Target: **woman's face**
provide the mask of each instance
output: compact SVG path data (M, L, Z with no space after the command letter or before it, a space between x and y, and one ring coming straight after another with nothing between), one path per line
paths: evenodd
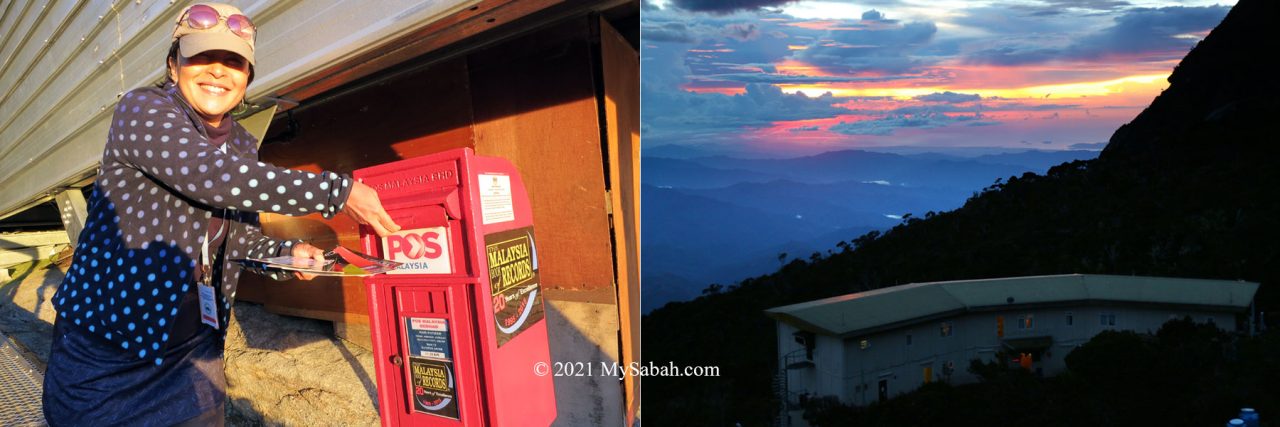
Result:
M178 54L178 64L171 63L169 68L170 76L186 100L202 118L212 126L218 127L223 116L237 106L244 97L248 82L249 65L246 59L235 53L219 50L211 50L184 59Z

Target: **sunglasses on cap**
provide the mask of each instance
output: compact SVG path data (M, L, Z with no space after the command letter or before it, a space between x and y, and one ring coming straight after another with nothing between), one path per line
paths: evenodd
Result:
M256 34L256 28L247 16L235 14L225 17L221 16L217 10L209 6L201 4L190 6L179 20L179 25L183 25L196 30L206 30L217 26L219 22L225 20L227 28L234 34L250 42L254 41Z

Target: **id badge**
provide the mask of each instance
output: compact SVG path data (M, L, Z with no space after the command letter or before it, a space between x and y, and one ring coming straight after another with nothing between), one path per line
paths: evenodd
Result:
M215 329L219 329L219 321L217 309L215 288L205 279L200 282L198 286L199 303L202 323L210 326Z
M198 285L199 304L201 313L201 322L218 330L219 328L219 319L218 315L215 290L211 283L212 275L209 259L208 236L206 232L201 254L202 262L200 266L200 279Z
M203 284L199 284L198 289L200 302L201 318L202 323L209 325L215 329L219 329L214 289L211 285Z

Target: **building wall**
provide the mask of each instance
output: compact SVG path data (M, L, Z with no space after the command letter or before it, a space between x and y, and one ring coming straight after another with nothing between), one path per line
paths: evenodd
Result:
M811 396L820 396L839 395L846 384L845 366L842 362L845 358L846 346L841 338L827 335L815 334L815 345L810 359L806 357L805 346L796 342L795 334L801 330L781 322L777 322L778 328L779 369L784 372L789 398L794 403L799 399L799 395L806 393ZM787 364L811 360L813 367L797 369L786 369Z
M1044 375L1053 375L1066 369L1065 357L1075 348L1105 330L1127 330L1142 333L1155 333L1166 321L1190 315L1194 321L1202 323L1212 319L1219 328L1231 330L1235 327L1235 313L1221 311L1191 311L1183 309L1138 307L1118 305L1096 305L1048 308L1033 308L964 314L960 316L910 325L865 336L855 336L842 339L843 354L827 348L837 337L819 335L813 368L789 371L790 390L793 395L806 392L819 396L836 396L844 404L865 405L877 402L879 395L878 384L881 379L887 380L887 395L891 397L914 390L925 383L926 367L932 377L929 381L948 381L953 384L974 383L979 379L968 371L971 360L992 361L1002 348L1002 340L1051 336L1052 344L1033 365ZM779 356L803 347L793 341L792 335L797 329L779 321ZM1019 327L1019 318L1029 314L1033 319L1029 329ZM1004 337L997 336L997 316L1004 317ZM942 322L951 323L951 336L942 336ZM835 354L841 354L840 368L829 366ZM949 361L955 365L948 378L944 368ZM1110 315L1114 315L1114 326L1103 322ZM1071 324L1066 323L1069 312L1072 319Z
M795 362L810 360L805 357L804 346L796 342L794 335L800 330L784 322L777 322L777 335L778 365L782 378L784 390L787 394L787 397L793 404L799 393L816 391L816 369L787 369L788 365Z
M525 36L413 68L339 95L277 116L260 151L263 160L280 166L303 170L343 172L460 147L472 147L478 155L502 157L512 162L524 180L533 212L542 289L574 291L557 293L560 297L591 292L608 297L595 302L613 304L615 280L596 88L591 20L585 15L556 22ZM367 323L366 289L358 277L279 282L255 276L241 276L239 298L265 304L272 312L357 324ZM263 229L271 236L306 240L320 247L360 247L358 225L346 215L324 221L316 216L297 217L263 214Z
M815 387L812 394L818 396L839 395L843 388L846 368L843 362L845 355L849 350L841 338L824 335L816 335L817 343L814 354L815 372Z

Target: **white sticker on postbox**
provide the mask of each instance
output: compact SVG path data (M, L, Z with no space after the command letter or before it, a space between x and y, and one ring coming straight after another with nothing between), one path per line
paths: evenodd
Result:
M510 175L494 174L480 174L478 181L482 214L482 223L486 225L495 223L511 221L515 220L512 197L511 179Z
M452 268L449 236L447 228L443 226L398 231L382 238L382 248L384 256L389 260L402 263L400 267L387 274L453 274Z

